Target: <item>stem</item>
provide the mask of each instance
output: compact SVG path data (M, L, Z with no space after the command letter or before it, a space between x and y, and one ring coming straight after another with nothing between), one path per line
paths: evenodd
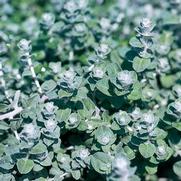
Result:
M17 140L20 140L20 138L17 132L18 131L14 131L15 136Z
M18 104L20 96L20 91L19 90L15 92L14 101L12 103L13 108L14 106L14 109L18 107Z
M74 53L75 52L71 51L69 53L69 60L72 61L73 61L74 57Z
M6 83L3 77L4 75L2 67L2 63L0 61L0 83L2 84L0 84L2 87L4 91L4 93L6 97L9 101L11 104L12 100L12 99L8 98L10 97L8 91L6 89Z
M9 119L13 119L13 117L20 113L23 109L23 108L18 106L18 104L20 96L20 91L16 91L14 98L14 101L12 103L12 107L15 109L13 111L0 115L0 120Z
M35 84L37 88L39 93L42 94L42 90L39 82L35 73L31 58L29 58L31 57L27 58L28 65L31 72L32 76L35 81Z
M75 148L72 146L68 146L70 147L66 148L66 152L68 150L73 150Z
M20 113L23 109L22 107L15 107L17 108L12 111L11 112L0 115L0 121L6 119L13 119L13 117Z
M67 173L65 173L59 176L61 177L58 178L62 178L66 176L67 175L69 174Z
M128 131L132 133L133 131L133 129L129 126L127 126Z
M61 175L60 174L59 178L62 178L69 174L70 173L65 173ZM54 181L54 178L50 178L52 179L48 179L48 181Z

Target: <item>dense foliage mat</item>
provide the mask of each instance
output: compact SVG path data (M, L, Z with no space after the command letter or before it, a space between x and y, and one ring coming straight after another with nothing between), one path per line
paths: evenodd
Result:
M181 0L175 0L88 0L0 0L0 136L0 180L4 181L23 180L45 181L78 180L93 181L137 181L141 180L152 181L163 179L170 180L181 180L181 16Z

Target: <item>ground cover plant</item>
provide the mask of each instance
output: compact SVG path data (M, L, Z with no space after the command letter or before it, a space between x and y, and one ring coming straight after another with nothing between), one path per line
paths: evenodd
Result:
M73 180L92 181L149 181L166 180L175 181L181 179L181 30L181 0L175 0L79 0L0 0L0 150L0 180L5 181L69 181Z

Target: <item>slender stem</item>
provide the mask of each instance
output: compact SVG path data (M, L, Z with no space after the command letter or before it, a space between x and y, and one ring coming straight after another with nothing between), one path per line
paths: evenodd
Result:
M69 174L67 173L65 173L59 176L61 177L58 178L62 178L66 176L67 175Z
M15 92L14 101L13 100L12 105L14 108L15 110L18 106L18 104L20 96L20 91L19 90Z
M20 113L23 109L23 108L18 106L18 104L20 96L20 91L16 91L14 98L14 101L12 103L12 107L15 109L13 111L0 115L0 120L9 119L13 119L13 117Z
M20 140L20 138L16 130L14 131L15 137L18 139L16 140Z
M31 45L31 41L29 41L25 39L24 39L20 41L18 45L18 46L20 50L20 56L22 60L22 61L26 61L28 65L28 67L31 73L32 77L34 80L34 81L39 93L41 94L43 93L39 82L36 75L32 61L31 54L31 49L32 49Z
M62 178L69 174L70 173L65 173L61 175L60 174L59 178ZM52 179L48 179L48 181L54 181L54 178L50 178Z
M2 87L4 91L4 93L6 97L9 101L11 104L12 100L13 99L8 98L10 97L8 91L6 89L6 83L3 77L4 76L3 67L2 69L2 64L0 61L0 84Z
M31 72L32 76L35 81L35 84L37 88L39 93L42 94L42 90L39 82L37 79L37 77L35 73L31 58L29 58L31 57L27 58L28 65Z
M12 111L11 112L0 115L0 121L6 119L11 119L22 111L24 109L21 107L15 107L17 108Z
M70 147L66 148L66 150L73 150L75 148L72 146L68 146Z

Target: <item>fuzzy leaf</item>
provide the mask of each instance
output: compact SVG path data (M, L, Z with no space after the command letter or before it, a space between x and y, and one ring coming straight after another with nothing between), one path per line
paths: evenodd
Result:
M101 152L97 152L91 156L91 164L95 171L99 172L97 173L105 174L109 173L111 169L111 158L108 154Z
M136 72L142 72L147 69L150 65L151 61L150 63L150 59L146 59L137 57L135 59L134 57L133 63L133 67Z
M154 155L152 154L154 154L156 150L155 146L151 143L142 143L144 144L140 144L139 147L139 151L144 158L148 158L152 156Z
M173 168L174 173L179 177L181 177L181 161L176 161L178 162L174 163Z
M17 161L17 166L18 170L21 174L25 174L29 173L32 169L34 165L34 162L31 160L24 158L26 159L21 159Z

